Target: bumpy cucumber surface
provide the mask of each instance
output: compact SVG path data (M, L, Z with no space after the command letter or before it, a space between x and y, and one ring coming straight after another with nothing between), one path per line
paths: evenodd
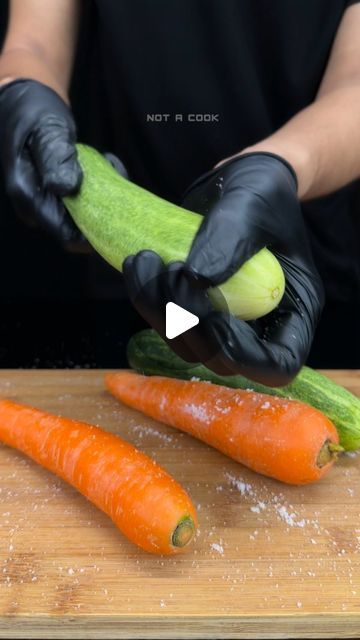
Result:
M185 260L202 219L200 215L181 208L143 189L137 185L121 177L99 152L84 145L78 145L78 154L84 177L80 192L75 196L64 198L64 202L75 222L92 245L111 265L120 270L126 257L145 249L155 250L166 263ZM224 299L220 302L217 296L209 292L213 304L217 308L227 305L231 313L245 320L255 319L268 313L276 307L283 296L285 284L284 273L277 258L265 247L249 260L225 283L219 287Z

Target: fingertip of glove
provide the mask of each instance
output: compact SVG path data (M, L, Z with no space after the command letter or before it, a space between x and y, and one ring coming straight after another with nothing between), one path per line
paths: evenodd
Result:
M125 166L121 160L115 155L110 152L105 152L104 155L105 158L117 172L119 175L126 179L129 179L129 175Z
M161 267L162 268L164 263L162 259L154 250L145 249L138 252L133 258L139 268L140 266L144 269L148 268L150 270Z
M128 255L124 260L122 264L122 271L125 278L126 278L130 270L131 272L133 265L135 256L133 255Z
M43 181L44 188L52 192L56 196L60 198L77 194L80 189L83 177L83 172L78 162L75 159L73 162L64 164L60 166L56 170L52 170L44 174Z
M142 250L136 255L143 259L161 259L159 255L153 250L147 249L143 249L145 250Z
M184 267L184 263L180 261L172 261L174 262L170 262L167 266L168 271L171 272L178 271L182 271Z
M127 277L135 272L143 279L146 274L158 273L163 267L163 262L160 256L156 252L149 250L143 250L135 254L129 255L124 261L122 267L124 276Z
M192 286L196 287L200 289L206 289L212 286L212 281L207 275L202 273L195 267L186 263L183 266L184 273L186 278L192 285Z

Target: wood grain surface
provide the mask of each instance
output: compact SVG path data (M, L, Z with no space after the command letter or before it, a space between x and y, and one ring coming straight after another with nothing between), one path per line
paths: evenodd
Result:
M69 486L15 451L0 445L0 638L321 638L360 637L360 457L354 454L344 456L326 478L317 484L305 487L290 487L257 475L201 443L122 406L104 391L102 371L53 371L1 371L0 376L0 394L50 411L97 424L129 440L153 457L187 488L199 510L200 535L187 554L173 558L151 556L137 549L121 535L109 519ZM328 371L328 375L360 395L360 371Z

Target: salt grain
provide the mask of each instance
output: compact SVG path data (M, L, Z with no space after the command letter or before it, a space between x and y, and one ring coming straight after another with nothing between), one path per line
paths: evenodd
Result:
M136 425L132 427L134 432L138 434L140 438L147 435L156 437L163 441L170 444L173 440L172 436L157 430L151 427L146 426L142 425Z
M297 521L296 518L296 514L294 513L290 513L284 505L281 506L277 505L276 508L278 514L281 518L287 524L292 527L304 527L306 523L306 519L302 519Z
M222 555L224 554L224 549L222 545L217 543L212 543L211 545L211 549L217 552Z
M265 401L261 407L261 409L269 409L271 405L269 401L266 401L266 403Z
M265 510L266 509L266 505L264 502L260 501L256 504L256 505L251 507L250 510L255 513L260 513L260 512Z
M192 404L185 404L184 408L184 412L189 414L195 419L206 424L210 424L212 418L208 415L207 410L206 403L200 404L190 403Z

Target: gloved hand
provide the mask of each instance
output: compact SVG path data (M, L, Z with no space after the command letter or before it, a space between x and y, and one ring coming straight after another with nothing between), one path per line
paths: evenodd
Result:
M292 169L284 159L265 153L251 153L232 159L198 179L186 193L182 206L204 215L204 220L195 238L185 265L177 265L178 276L169 278L169 271L153 253L143 252L135 257L129 257L124 264L124 273L131 296L143 316L164 338L164 297L177 303L177 289L179 280L194 284L186 288L188 298L182 295L181 305L191 310L193 295L204 313L200 315L201 334L192 330L168 344L184 359L206 362L207 354L213 357L207 365L219 374L239 373L269 386L280 386L289 383L304 363L309 352L324 300L322 283L314 265L298 198L296 177ZM211 310L204 290L226 281L248 259L266 245L279 259L286 277L286 290L279 307L269 315L252 323L240 320L228 314ZM163 275L156 280L160 283L149 293L144 285L157 272ZM161 309L161 322L158 314L154 319L154 309Z
M128 180L130 180L129 174L123 162L119 159L120 158L111 152L106 152L103 154L106 159L118 173L119 175Z
M84 240L60 201L60 197L75 193L80 187L82 175L75 148L76 136L76 129L71 111L58 94L50 88L36 81L27 79L19 79L0 87L0 160L4 174L8 193L15 211L25 221L33 226L40 226L51 232L64 245L72 248L77 245L82 245Z

